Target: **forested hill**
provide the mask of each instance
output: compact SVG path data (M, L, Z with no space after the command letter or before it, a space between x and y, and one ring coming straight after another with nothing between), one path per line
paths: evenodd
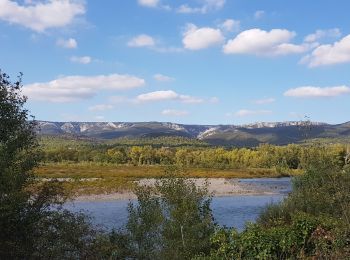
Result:
M350 140L350 122L334 125L316 122L309 122L293 121L287 122L257 123L245 125L188 125L171 123L153 122L124 123L122 122L57 122L39 121L40 135L59 136L66 135L99 139L132 138L147 138L167 136L185 137L202 140L210 144L219 145L255 146L261 143L268 143L280 145L291 143L297 143L309 139L321 138L328 141L337 140L346 141Z

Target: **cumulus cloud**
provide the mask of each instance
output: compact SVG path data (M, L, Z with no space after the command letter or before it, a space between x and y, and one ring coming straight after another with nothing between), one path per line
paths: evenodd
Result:
M336 38L341 37L341 33L340 29L336 28L332 28L334 29L324 30L316 30L316 32L312 34L307 35L304 39L305 42L315 42L323 38Z
M17 24L38 32L43 32L48 29L55 28L64 27L72 23L76 16L84 14L86 10L82 1L62 0L30 3L30 5L21 5L15 1L5 0L0 0L0 19L11 24Z
M261 10L257 10L254 14L254 18L258 20L259 19L263 18L265 14L265 11Z
M102 90L109 90L113 91L137 88L142 86L145 84L145 80L131 75L109 74L111 75L85 76L68 76L59 78L48 82L28 84L24 86L23 91L24 95L28 96L32 100L36 100L52 102L72 102L80 100L92 98Z
M169 10L173 9L168 5L164 5L160 3L162 2L159 0L138 0L138 4L145 7L152 8L156 8L165 10Z
M184 33L183 36L184 36L183 40L183 44L186 49L195 50L197 50L207 48L221 43L224 41L224 37L220 29L216 29L208 27L205 27L199 28L193 24L189 24L187 25L187 29Z
M156 74L152 77L156 80L162 82L170 82L175 80L174 78L161 74Z
M129 41L127 45L130 47L152 47L156 45L155 40L150 36L145 34L141 34L133 38Z
M239 31L240 27L240 21L231 19L228 19L226 20L221 24L218 26L222 29L229 32L234 31Z
M234 114L237 117L241 117L252 116L263 115L270 114L273 112L269 110L252 110L242 109L238 111Z
M183 95L179 94L172 90L162 90L160 91L156 91L143 94L137 96L136 99L137 102L145 102L166 101L170 101L168 100L179 101L185 103L200 103L204 102L204 100L199 98L186 95Z
M64 48L72 49L77 48L78 45L76 40L74 38L70 38L68 39L59 39L56 41L56 45L61 47Z
M187 4L184 4L180 6L177 10L178 13L189 14L194 13L198 13L205 14L211 11L214 11L222 9L225 4L226 0L202 0L202 5L197 7L192 7Z
M262 99L254 100L253 103L259 105L268 104L272 103L276 101L275 98L264 98Z
M162 115L169 116L184 116L188 115L188 111L183 110L167 109L165 111L164 109L161 113Z
M72 56L70 59L71 62L83 64L88 64L92 62L92 58L89 56Z
M157 7L160 2L159 0L138 0L139 5L145 6L148 7Z
M109 104L100 104L98 105L91 106L87 109L90 111L96 112L99 111L103 111L110 110L114 108L114 106Z
M333 44L326 44L318 46L311 54L306 56L302 58L301 63L306 64L310 67L314 67L332 65L350 62L350 35L347 36L338 41Z
M321 87L309 86L301 86L303 87L299 87L287 90L284 94L284 96L300 98L311 98L334 97L347 94L350 94L350 87L346 86Z
M223 49L224 53L229 54L251 54L261 56L274 56L292 54L301 53L305 52L312 47L310 44L303 43L305 44L298 45L290 43L297 33L283 29L273 29L270 31L266 31L259 29L251 29L242 32L235 37L236 38L230 40L224 45Z

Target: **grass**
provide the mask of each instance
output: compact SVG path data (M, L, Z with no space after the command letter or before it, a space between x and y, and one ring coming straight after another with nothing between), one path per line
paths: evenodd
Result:
M159 178L164 176L164 173L167 168L166 166L140 166L122 165L87 163L59 163L55 164L46 164L34 170L38 179L45 178L53 179L58 178L70 178L70 181L62 181L63 185L67 191L75 195L88 194L96 194L117 192L130 190L135 186L134 181L141 178ZM282 173L273 169L213 169L191 168L184 170L181 176L196 178L250 178L273 177L280 177L300 174L300 171L290 171L287 173Z

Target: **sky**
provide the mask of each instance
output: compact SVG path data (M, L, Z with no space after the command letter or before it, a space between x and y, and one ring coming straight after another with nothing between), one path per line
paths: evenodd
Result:
M106 0L102 1L90 0L24 0L20 1L0 0L0 69L15 79L19 72L23 72L23 94L28 97L27 107L37 120L60 121L93 121L134 122L155 121L191 124L243 124L255 122L288 121L302 120L307 115L311 120L335 124L349 121L350 99L350 0L319 0L315 1L295 0L136 0Z

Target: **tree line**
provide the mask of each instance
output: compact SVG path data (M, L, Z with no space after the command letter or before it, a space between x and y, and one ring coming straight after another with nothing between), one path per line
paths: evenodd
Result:
M312 158L320 156L326 156L330 160L342 166L346 163L346 158L348 151L346 146L341 144L327 145L327 149L321 151L313 145L303 145L291 144L284 146L278 146L267 144L263 144L255 148L225 148L221 147L217 148L209 147L156 147L149 145L136 146L104 145L97 144L93 145L85 144L87 145L70 145L55 147L49 146L45 146L42 152L42 161L47 162L89 162L119 164L139 165L176 165L188 167L228 169L251 168L270 168L293 169L304 169Z

